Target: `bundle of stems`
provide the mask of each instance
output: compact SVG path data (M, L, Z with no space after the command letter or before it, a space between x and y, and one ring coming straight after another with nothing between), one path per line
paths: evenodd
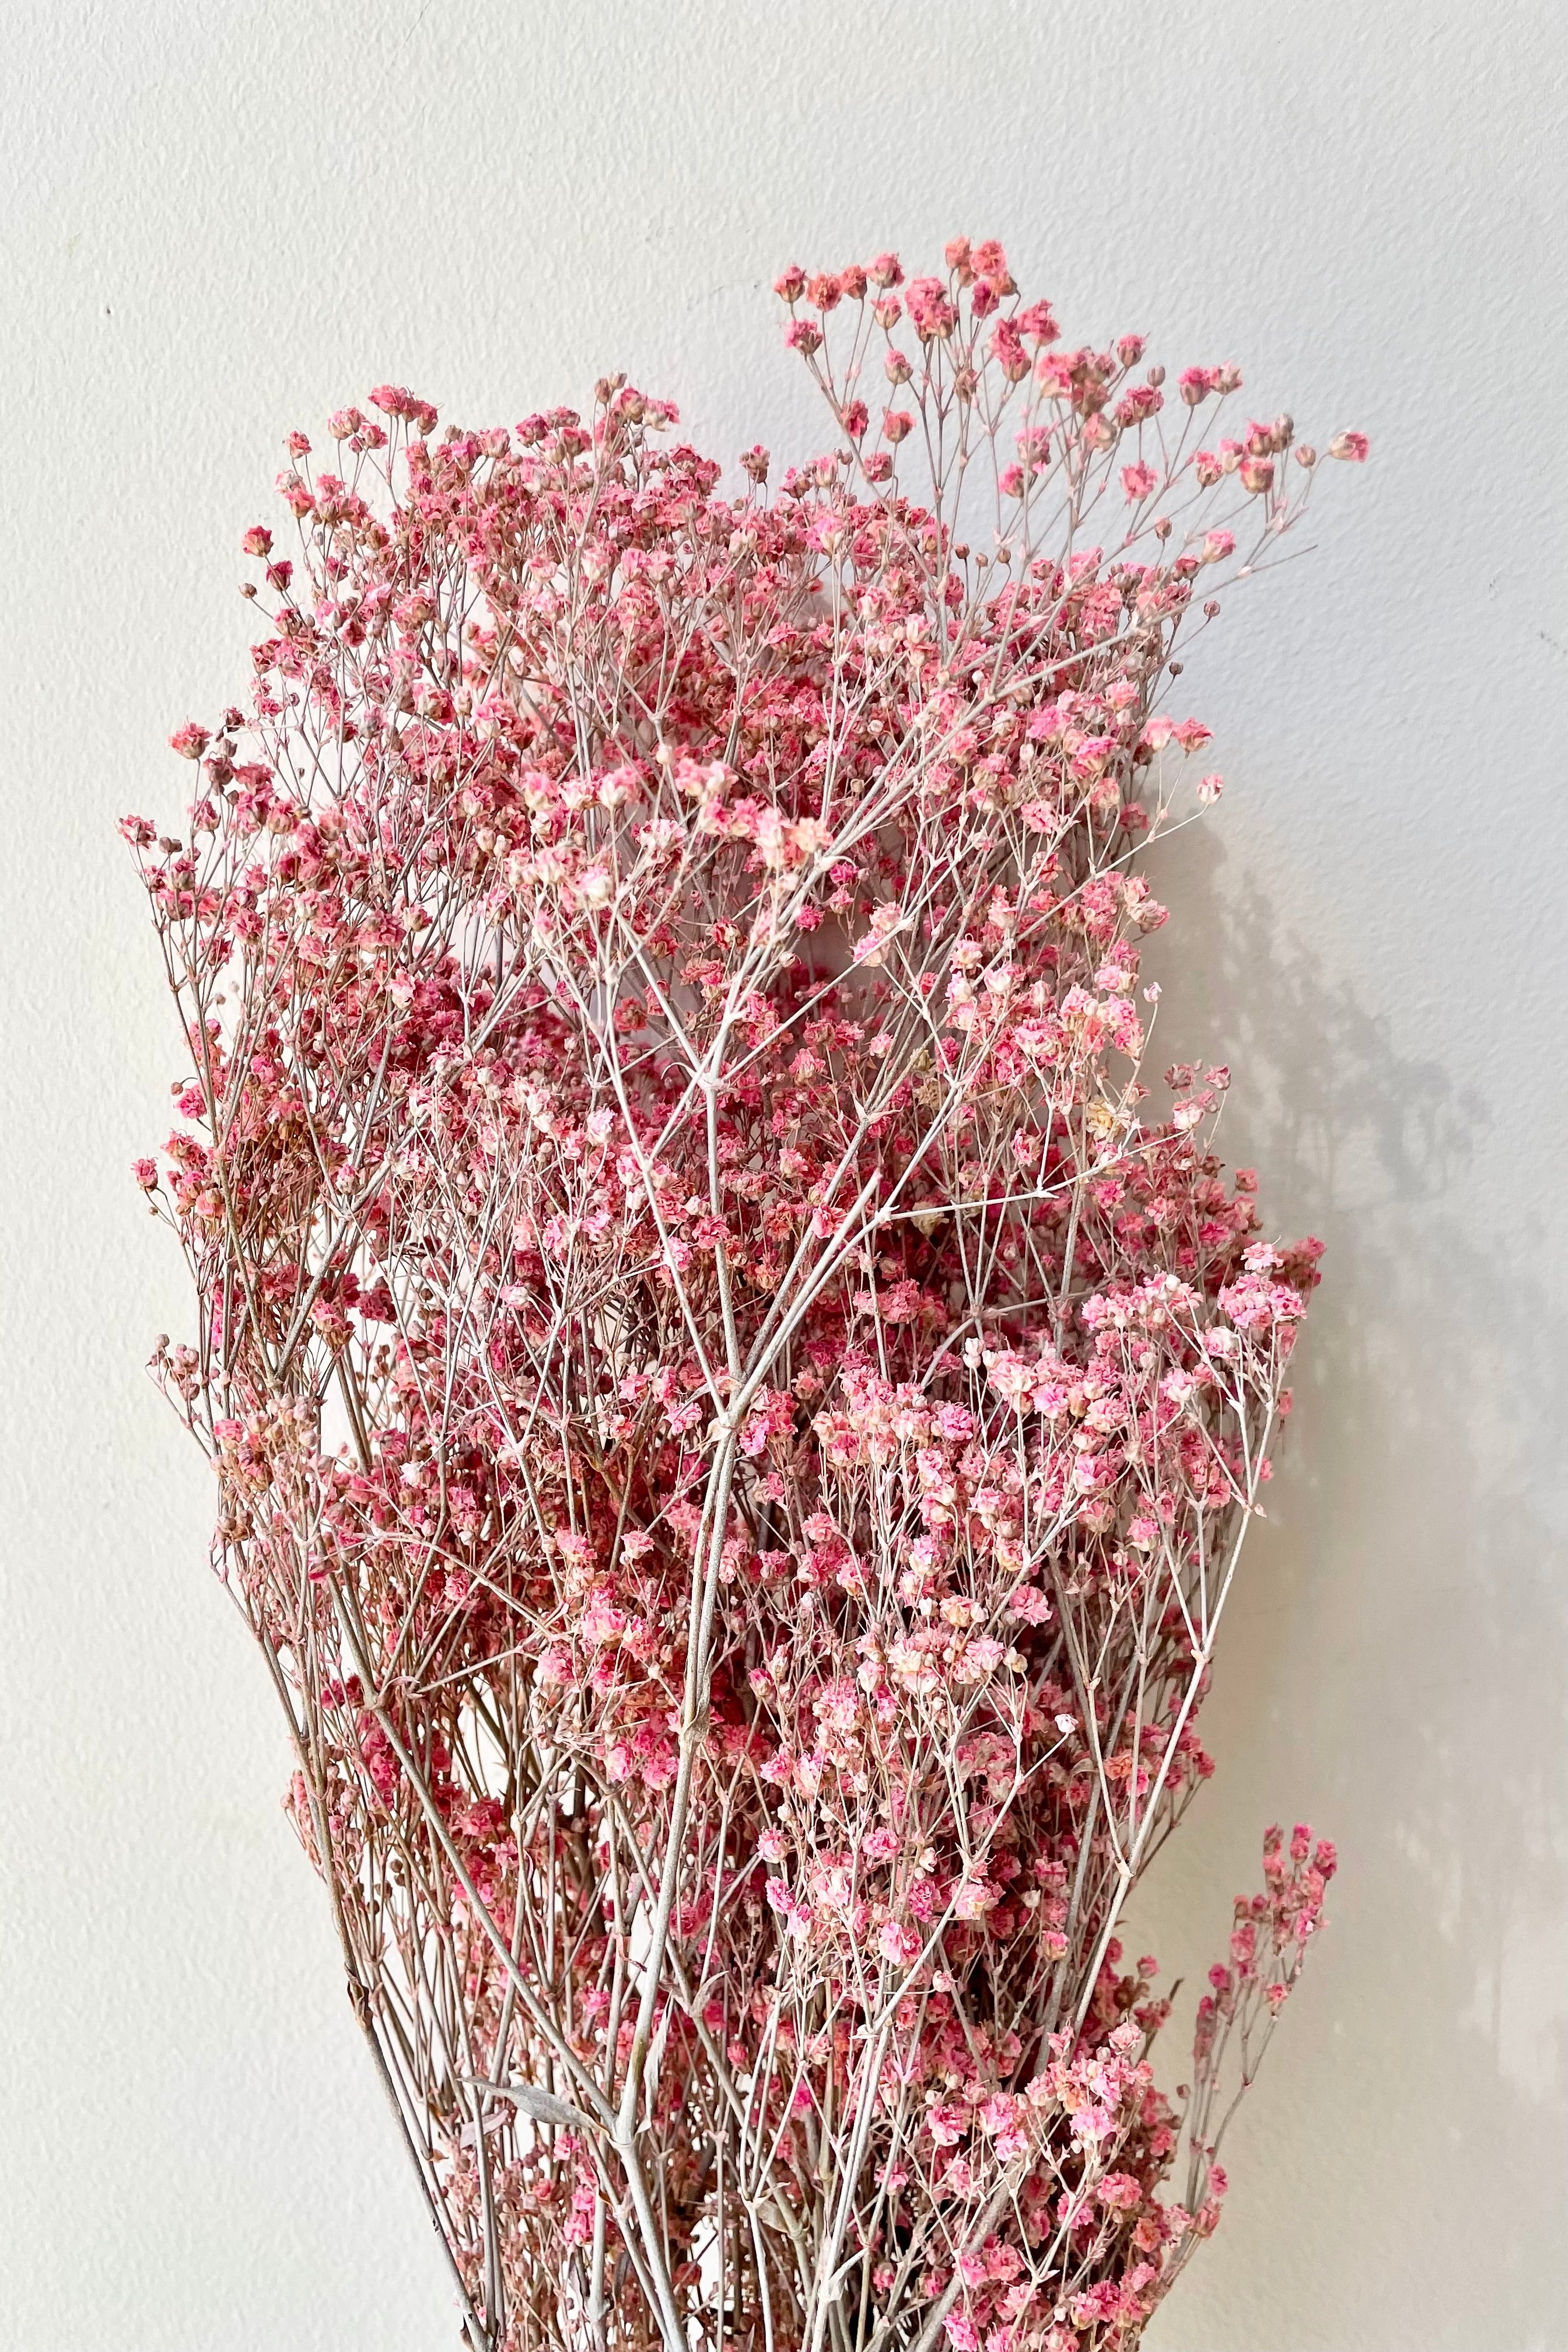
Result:
M266 613L250 706L171 739L202 771L186 843L128 818L189 1049L177 1131L138 1175L188 1256L199 1319L154 1367L217 1468L216 1563L268 1664L295 1748L290 1811L330 1895L352 1999L448 2255L473 2352L746 2344L764 2352L1079 2352L1130 2347L1219 2207L1218 2137L1318 1925L1332 1849L1275 1832L1201 2011L1189 2092L1163 2095L1149 2054L1170 2005L1121 1946L1127 1901L1210 1769L1196 1719L1261 1483L1319 1245L1263 1239L1248 1171L1226 1182L1211 1143L1228 1072L1172 1066L1156 1112L1140 941L1163 921L1137 853L1186 810L1177 777L1209 730L1163 710L1178 641L1218 612L1199 587L1267 564L1321 470L1287 416L1195 446L1235 369L1188 369L1171 404L1139 341L1065 351L1047 304L1023 304L999 247L956 240L942 275L906 281L896 259L781 285L788 331L832 409L834 446L769 495L767 454L748 451L740 490L670 433L676 412L609 377L591 407L435 438L435 410L394 384L332 419L337 472L289 437L293 555L251 530ZM860 388L877 361L891 390L878 425Z

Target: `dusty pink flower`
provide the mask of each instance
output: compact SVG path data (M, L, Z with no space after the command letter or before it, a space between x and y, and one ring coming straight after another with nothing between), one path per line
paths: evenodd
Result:
M1321 1924L1332 1848L1276 1832L1203 2002L1185 2107L1157 2088L1150 2052L1168 2006L1121 1943L1128 1895L1212 1766L1197 1735L1222 1601L1258 1500L1319 1244L1266 1240L1249 1171L1227 1180L1212 1146L1228 1071L1173 1063L1167 1116L1146 1069L1142 942L1166 920L1138 863L1210 729L1157 709L1211 573L1238 574L1302 516L1317 470L1277 468L1288 417L1189 454L1139 337L1066 348L1047 303L1023 305L1001 246L960 238L907 286L896 257L777 281L831 437L770 491L767 452L748 450L738 480L668 433L676 410L608 374L591 403L470 432L395 383L333 415L337 473L312 473L301 434L279 483L296 552L246 533L265 565L249 706L171 738L201 769L184 837L126 818L181 1012L175 1129L135 1179L187 1256L197 1302L190 1341L159 1345L153 1368L217 1474L216 1563L265 1654L295 1745L289 1813L330 1894L351 1996L443 2233L472 2352L952 2343L962 2352L1125 2352L1219 2210L1218 2136ZM899 396L869 453L861 364L879 356ZM1177 378L1185 406L1240 388L1228 366Z

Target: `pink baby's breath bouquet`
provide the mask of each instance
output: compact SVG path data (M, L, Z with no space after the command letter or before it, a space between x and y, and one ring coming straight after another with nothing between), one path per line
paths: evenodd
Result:
M998 246L957 240L942 276L905 280L897 259L781 283L787 332L831 410L833 445L769 494L767 453L749 451L741 488L669 432L675 410L609 377L591 407L437 438L435 409L393 385L333 418L334 471L290 436L291 554L252 529L267 614L249 706L173 739L202 772L185 843L129 818L191 1057L175 1133L139 1179L186 1252L199 1307L191 1345L160 1346L155 1367L217 1470L216 1565L265 1658L295 1747L290 1812L329 1894L353 2002L445 2242L472 2352L676 2352L721 2344L795 2352L1127 2352L1219 2208L1218 2137L1318 1926L1332 1849L1277 1832L1202 2002L1187 2085L1157 2090L1150 2050L1170 2006L1121 1942L1128 1898L1210 1770L1196 1720L1272 1441L1319 1245L1264 1239L1247 1171L1226 1181L1208 1139L1228 1073L1179 1066L1155 1114L1140 944L1163 921L1137 854L1179 814L1208 729L1164 706L1178 639L1217 612L1212 585L1268 562L1319 475L1287 416L1203 436L1237 372L1144 368L1142 340L1067 350L1047 303L1022 301Z

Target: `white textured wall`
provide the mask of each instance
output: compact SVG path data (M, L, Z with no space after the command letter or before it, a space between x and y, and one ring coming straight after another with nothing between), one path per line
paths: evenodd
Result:
M1326 483L1317 554L1237 597L1193 682L1231 787L1214 821L1168 855L1163 1034L1235 1062L1233 1156L1258 1160L1279 1221L1331 1241L1270 1534L1236 1610L1209 1722L1222 1767L1149 1906L1166 1963L1194 1972L1218 1944L1268 1817L1306 1811L1342 1844L1333 1922L1236 2137L1228 2216L1157 2325L1160 2352L1563 2352L1568 2346L1568 1549L1565 1544L1563 776L1564 10L1547 0L1193 0L1174 5L563 0L6 2L0 128L0 754L5 829L4 1585L0 1654L0 2338L14 2352L417 2352L455 2339L441 2273L359 2048L318 1891L278 1808L286 1759L261 1675L205 1570L205 1475L137 1370L156 1329L182 1328L179 1269L130 1183L179 1062L117 813L174 814L186 774L161 747L171 724L227 700L247 676L238 533L268 507L280 435L392 375L479 424L583 393L607 364L673 396L714 450L806 447L810 418L765 290L775 268L992 233L1081 334L1142 327L1173 362L1237 356L1265 413L1370 430L1374 463Z

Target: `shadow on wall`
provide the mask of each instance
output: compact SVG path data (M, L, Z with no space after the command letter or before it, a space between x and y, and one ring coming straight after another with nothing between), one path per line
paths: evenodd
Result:
M1256 1161L1270 1228L1320 1231L1330 1248L1300 1358L1296 1409L1258 1544L1223 1637L1205 1735L1220 1765L1216 1780L1151 1879L1139 1927L1193 1979L1224 1948L1231 1895L1258 1882L1258 1841L1268 1817L1307 1814L1342 1846L1330 1927L1226 2147L1235 2185L1219 2237L1200 2253L1152 2332L1163 2352L1547 2352L1568 2346L1568 1547L1552 1479L1568 1385L1568 1337L1529 1277L1532 1240L1504 1189L1491 1209L1475 1173L1490 1140L1480 1108L1455 1093L1439 1065L1413 1060L1250 882L1233 881L1205 829L1193 828L1158 851L1151 872L1173 910L1160 1028L1170 1052L1228 1059L1237 1072L1221 1141L1230 1163ZM1173 2019L1163 2072L1174 2072L1191 2017L1190 1996Z

